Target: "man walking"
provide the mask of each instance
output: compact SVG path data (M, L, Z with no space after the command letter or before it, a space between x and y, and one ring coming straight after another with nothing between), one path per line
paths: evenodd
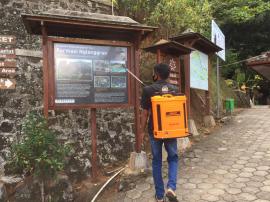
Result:
M164 64L158 64L154 66L153 82L154 81L156 82L150 86L144 87L141 102L141 106L143 110L142 115L142 120L141 137L144 138L144 130L148 120L148 130L151 146L153 158L152 163L152 170L156 193L155 196L157 202L164 202L164 195L168 198L170 202L178 202L175 192L177 182L178 162L177 139L155 139L153 133L153 121L152 114L151 97L157 94L162 93L176 92L177 88L166 81L168 78L170 73L170 69L168 65ZM168 180L166 194L165 194L163 178L162 177L162 147L163 143L168 155L167 162L168 160Z

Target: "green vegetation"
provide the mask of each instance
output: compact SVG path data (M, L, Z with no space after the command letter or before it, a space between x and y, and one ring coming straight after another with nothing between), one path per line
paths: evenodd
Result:
M221 65L227 65L239 61L247 59L249 57L256 56L269 49L270 45L270 0L228 0L224 1L216 0L115 0L121 15L127 15L142 23L146 23L150 25L154 25L159 27L159 31L147 45L149 45L161 38L167 38L181 33L188 29L198 32L210 38L211 19L215 19L220 26L226 37L226 62L222 62ZM258 75L247 68L244 62L226 66L221 68L221 73L225 80L233 80L234 87L239 88L244 84L251 89L258 84L257 79ZM142 62L142 79L151 78L151 73L148 68L155 62L153 57L150 62L151 55L143 54L143 59L147 58L147 62ZM260 84L264 83L260 80Z
M13 172L28 175L32 175L39 179L41 189L42 201L44 201L44 183L55 178L58 171L64 170L64 165L65 157L68 151L68 147L60 144L57 140L57 135L53 131L48 128L47 122L45 118L37 114L31 113L26 118L23 125L23 135L21 139L17 143L13 145L11 155L8 163L10 168L12 168Z
M224 24L235 23L244 23L257 17L261 14L265 12L270 10L270 2L267 0L232 0L223 1L217 0L212 0L210 1L214 10L214 15L218 20Z

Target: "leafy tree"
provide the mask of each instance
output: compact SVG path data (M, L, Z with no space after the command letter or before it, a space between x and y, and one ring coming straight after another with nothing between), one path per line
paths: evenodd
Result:
M216 0L116 0L121 14L129 16L140 22L158 26L159 30L154 39L147 43L151 43L161 38L167 38L170 36L179 34L189 28L210 38L210 27L211 19L215 19L221 27L226 37L226 50L227 58L226 62L220 65L227 65L247 58L253 56L259 55L261 52L269 50L270 44L270 20L270 0L228 0L224 1ZM256 85L252 83L256 74L246 68L244 63L240 63L228 66L221 69L222 75L227 79L233 79L241 83L245 83L251 87ZM142 78L150 78L150 72L147 68L155 62L150 62L149 56L142 54L148 60L142 63Z
M218 0L209 0L212 5L213 11L213 17L217 20L226 36L227 58L225 65L246 59L250 57L258 55L265 51L269 50L270 44L270 20L269 22L270 14L270 0L229 0L221 2ZM264 85L264 81L256 79L260 77L256 73L248 69L243 61L243 63L222 67L222 75L226 78L233 79L248 86L248 88L252 90L259 85Z
M158 26L160 29L160 33L162 37L166 38L171 35L178 34L184 31L189 28L195 31L202 33L210 33L210 22L212 14L211 7L210 3L206 0L201 1L179 0L117 0L117 4L121 15L127 15L131 17L140 22L144 22L149 24Z
M156 6L149 18L149 23L159 26L162 35L166 37L173 35L178 34L184 31L189 28L193 30L204 34L209 32L209 27L211 19L212 13L210 4L207 0L201 1L179 0L161 0Z
M128 16L142 23L146 22L152 12L155 9L156 5L162 0L114 0L114 2L115 2L120 14L126 16Z
M222 76L226 78L227 79L232 79L234 76L236 68L237 69L241 67L242 67L242 65L236 62L240 61L239 60L239 54L236 50L230 49L226 51L226 62L223 63L224 67L220 67ZM229 65L233 63L237 63L233 65ZM230 66L225 66L228 65Z
M56 176L57 172L63 170L64 166L65 157L68 151L68 146L65 146L58 143L57 139L57 135L53 131L48 128L47 122L45 118L37 114L31 113L27 117L23 124L23 135L21 140L17 143L13 145L11 155L9 161L9 167L13 168L14 172L20 172L26 174L33 174L39 180L41 189L42 201L44 201L44 183L52 179Z
M270 10L270 4L269 0L255 0L257 1L251 0L228 0L224 1L216 0L210 0L211 3L214 10L214 16L220 21L224 23L222 24L231 23L243 23L248 21L265 12Z

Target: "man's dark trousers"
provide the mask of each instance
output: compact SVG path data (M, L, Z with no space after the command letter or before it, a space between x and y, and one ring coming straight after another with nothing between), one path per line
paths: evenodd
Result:
M153 158L152 163L152 170L153 176L156 192L156 196L158 199L162 199L164 195L164 184L162 176L162 145L164 144L166 150L168 155L167 159L168 163L168 179L167 188L169 188L175 191L176 189L177 177L178 161L177 140L178 139L155 139L151 133L150 136L150 140L152 151Z

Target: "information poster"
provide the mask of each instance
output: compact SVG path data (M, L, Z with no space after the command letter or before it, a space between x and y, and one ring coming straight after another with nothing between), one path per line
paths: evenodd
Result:
M204 90L208 90L208 56L205 54L199 51L193 51L190 56L190 87L193 88Z
M64 104L111 104L115 103L124 104L128 103L128 77L126 69L127 68L127 48L125 47L106 46L96 45L68 44L64 43L54 43L55 74L55 103L59 105Z

